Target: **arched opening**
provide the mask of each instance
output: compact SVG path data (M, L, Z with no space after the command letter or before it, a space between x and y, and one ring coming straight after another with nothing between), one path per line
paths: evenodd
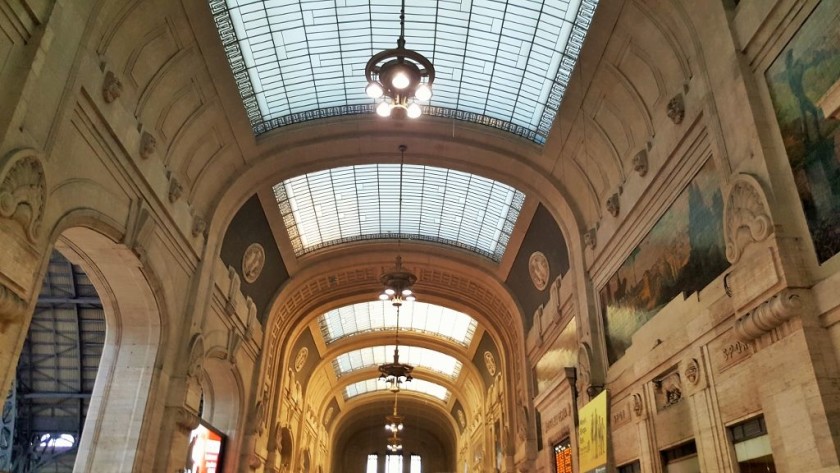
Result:
M237 471L239 444L241 437L237 434L242 430L240 424L242 417L242 405L241 382L232 370L232 364L218 358L210 357L205 360L203 365L204 375L201 382L203 399L200 415L202 424L224 435L222 456L223 469L230 471Z

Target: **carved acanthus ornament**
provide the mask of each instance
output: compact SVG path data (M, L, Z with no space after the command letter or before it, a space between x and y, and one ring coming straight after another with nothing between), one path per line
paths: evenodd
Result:
M760 183L752 176L745 174L739 174L731 182L725 203L724 212L724 231L726 242L726 257L730 263L737 263L747 246L755 242L760 242L768 238L773 233L773 224L770 216L768 203Z
M737 320L735 324L735 332L742 341L750 341L756 339L778 327L795 316L801 313L804 307L803 295L799 290L785 289Z
M46 181L43 167L33 150L18 150L10 153L0 163L0 216L14 220L22 225L29 240L33 242L37 239L44 214L46 199Z

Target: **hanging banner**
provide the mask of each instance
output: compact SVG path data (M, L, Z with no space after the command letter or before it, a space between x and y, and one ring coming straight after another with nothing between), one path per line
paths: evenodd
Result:
M585 473L593 472L598 473L606 472L607 456L607 391L603 391L585 406L579 410L579 425L578 429L580 472Z

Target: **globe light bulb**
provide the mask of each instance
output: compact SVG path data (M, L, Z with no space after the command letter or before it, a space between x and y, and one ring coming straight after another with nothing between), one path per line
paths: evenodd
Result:
M412 119L420 117L422 113L421 107L417 104L413 103L407 107L407 116Z
M379 99L383 94L383 90L381 86L376 82L371 82L365 87L365 92L367 96L373 99Z
M405 301L409 302L413 302L417 299L416 298L413 294L405 297Z
M377 106L376 111L376 112L379 116L386 117L390 116L391 112L391 105L386 102L382 102Z
M409 85L410 81L408 75L401 71L398 71L392 78L392 84L395 88L400 89L404 89Z
M432 95L431 89L427 84L422 84L415 90L415 99L422 101L426 101L430 99Z
M402 290L402 295L404 296L408 296L412 294L412 290L407 288Z

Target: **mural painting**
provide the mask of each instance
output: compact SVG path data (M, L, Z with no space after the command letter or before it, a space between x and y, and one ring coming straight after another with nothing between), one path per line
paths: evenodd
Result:
M701 290L729 266L725 256L722 224L723 212L723 201L713 160L709 159L693 179L600 291L601 301L607 337L607 348L610 365L621 358L632 342L632 336L666 304L682 292L691 293Z
M829 90L834 86L836 94L840 75L840 9L837 2L825 1L818 6L768 69L766 75L772 101L794 179L819 262L824 262L840 251L840 120L826 118L822 106Z
M566 367L577 367L578 358L578 347L576 323L576 319L572 318L554 342L552 346L540 359L536 364L535 369L535 373L537 385L537 393L540 393L555 383L564 376Z

